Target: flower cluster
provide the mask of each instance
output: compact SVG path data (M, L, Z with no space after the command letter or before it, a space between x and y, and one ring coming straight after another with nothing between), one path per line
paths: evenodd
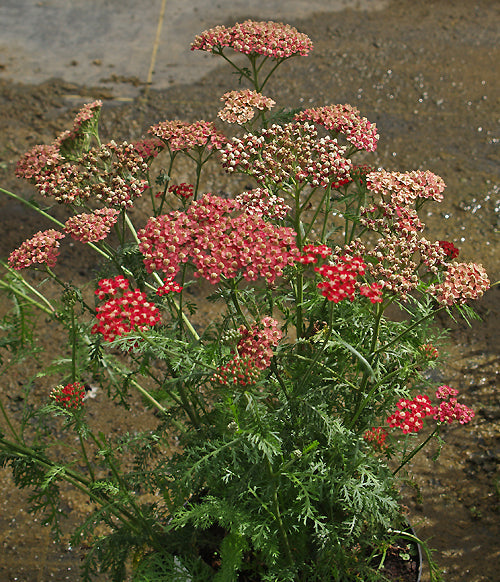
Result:
M111 208L96 209L93 213L83 213L69 218L66 222L64 228L65 232L71 235L74 239L84 243L93 242L106 238L112 227L118 219L119 211Z
M194 187L192 184L184 183L174 184L168 187L168 192L180 197L181 198L188 199L194 195Z
M456 420L461 424L467 424L475 415L474 411L465 405L458 402L456 398L458 391L446 385L443 385L438 388L436 392L436 397L441 400L441 401L435 410L435 414L434 418L440 422L449 424Z
M424 357L429 360L434 360L438 358L439 357L439 353L438 349L432 344L428 343L420 346L419 345L419 350Z
M149 219L144 229L139 230L140 250L144 256L144 262L149 272L156 270L164 272L169 278L173 278L179 270L181 263L191 260L196 269L195 276L204 278L213 283L219 282L221 278L230 279L241 274L248 282L263 277L270 283L282 275L286 265L291 265L296 251L294 233L290 228L275 226L265 221L258 215L251 215L245 212L236 216L231 216L232 212L240 209L240 205L234 200L228 200L207 194L201 200L193 202L185 213L175 212Z
M233 27L218 26L208 30L197 36L191 46L191 50L201 50L211 52L222 52L223 48L228 47L238 52L250 55L261 55L277 59L284 59L296 55L307 55L313 48L312 42L307 35L300 33L292 26L270 21L262 22L248 20L242 23L236 23Z
M474 263L463 263L453 262L448 265L443 282L429 286L427 290L440 304L449 306L455 304L463 304L469 300L476 299L482 296L486 290L490 288L490 282L486 271L482 265Z
M275 101L255 91L246 89L239 91L232 91L224 94L220 99L225 102L225 107L218 112L218 117L228 123L235 123L243 125L255 117L255 109L263 110L269 110L275 105Z
M53 267L56 263L57 257L59 254L60 239L64 238L64 234L54 229L49 229L45 231L39 231L31 238L22 243L20 247L12 252L9 256L8 261L8 266L16 270L21 270L29 267L37 263L45 264L49 267Z
M110 342L116 338L135 329L143 331L159 322L161 318L160 313L154 304L146 300L146 294L138 290L129 290L129 282L121 276L111 279L104 279L99 282L99 287L96 291L97 296L102 299L109 295L112 297L98 307L96 316L99 322L93 326L91 332L95 334L99 333L103 335L104 340ZM120 292L124 292L121 296L117 296Z
M435 411L428 396L424 395L418 395L413 399L400 399L396 406L398 410L387 418L387 423L392 427L400 427L405 434L409 433L418 432L423 428L423 422L425 417L434 415Z
M386 440L388 433L386 429L382 427L374 427L369 429L364 433L363 437L365 441L372 444L372 446L382 452L387 447Z
M353 145L359 150L364 150L372 152L376 150L379 137L377 130L376 124L369 122L367 118L361 117L358 109L348 104L340 105L334 105L307 109L297 114L294 118L298 121L310 121L338 134L344 135L347 141Z
M203 120L191 123L175 120L173 121L164 121L150 128L148 133L151 133L164 142L172 152L190 150L195 148L220 149L227 141L225 136L217 131L213 123L204 121Z
M283 220L290 210L290 206L288 206L283 198L269 193L269 191L263 188L256 188L239 194L234 198L249 215L258 215L268 219Z
M455 246L452 242L446 241L438 241L439 246L444 250L447 259L452 260L456 258L459 254L459 249L455 247Z
M236 350L237 352L230 362L220 367L217 372L212 378L213 382L224 385L233 384L243 386L255 384L259 377L261 371L267 369L270 365L273 354L272 348L277 346L282 336L282 332L278 327L278 322L270 317L264 317L261 322L250 327L241 326L238 331L240 335Z
M309 244L304 246L302 250L302 254L296 257L297 262L305 265L309 264L313 264L318 262L318 256L322 258L326 258L332 254L332 250L328 246L324 245L315 245Z
M178 293L182 291L183 287L172 279L166 278L162 282L165 283L156 290L156 295L161 296L174 292Z
M269 182L280 187L286 187L291 180L300 183L309 183L314 186L337 188L350 181L351 160L345 158L346 148L339 146L336 140L329 137L318 139L317 131L312 125L294 123L283 125L273 125L257 134L247 133L241 139L236 137L221 151L221 162L226 171L230 173L236 171L254 176L257 181L262 184Z
M366 183L369 190L382 196L389 194L391 202L397 206L412 206L418 198L423 199L431 199L437 202L443 201L443 192L445 188L445 182L438 176L429 171L415 171L403 173L397 172L391 172L384 170L379 170L366 175Z
M386 203L382 201L363 208L360 215L360 224L371 230L378 232L385 235L390 235L394 233L407 238L411 238L414 233L421 232L424 228L424 226L415 210L405 207L397 206L391 203Z
M337 303L345 299L354 300L356 291L369 299L371 303L381 302L383 298L381 292L382 286L377 283L373 283L370 285L360 285L357 281L357 277L365 274L366 269L366 265L361 257L344 255L339 257L339 261L334 264L325 264L319 267L315 267L315 271L327 279L321 282L316 286L321 290L321 294L331 301Z
M82 407L84 398L86 393L85 387L79 382L74 382L64 386L60 385L56 387L51 391L50 396L55 402L56 404L65 409L72 410L76 410Z

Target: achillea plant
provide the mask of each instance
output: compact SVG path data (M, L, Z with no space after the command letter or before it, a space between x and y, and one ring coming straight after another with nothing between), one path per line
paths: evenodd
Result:
M482 265L456 262L458 251L450 242L425 240L419 211L424 204L443 200L445 182L431 172L388 172L353 163L356 153L376 150L379 130L355 108L345 104L303 110L277 122L270 114L275 101L261 93L277 66L293 56L309 54L313 45L307 36L284 24L247 21L230 28L217 27L197 37L191 48L223 56L252 87L223 94L224 107L215 122L158 121L138 143L100 143L98 125L102 103L95 102L82 108L72 127L46 146L36 146L20 160L16 174L32 182L45 200L65 205L70 216L64 224L35 204L7 190L1 191L44 214L55 227L36 234L8 256L0 286L16 305L11 329L2 346L10 349L11 366L30 356L29 310L38 310L69 336L46 375L51 384L43 408L33 408L29 397L19 426L2 403L1 461L12 467L17 485L32 489L34 506L59 533L59 482L65 481L87 495L92 507L85 523L74 532L72 544L87 544L82 576L88 580L99 569L114 579L155 580L339 581L384 579L378 567L393 531L405 528L397 481L409 461L448 423L468 423L474 415L451 386L434 386L421 371L439 362L439 337L432 323L437 312L454 309L467 316L469 300L479 298L490 284ZM94 433L95 403L85 398L87 384L105 387L109 396L127 407L135 390L151 408L151 427L138 426L133 435ZM60 279L57 260L66 233L97 253L99 277L89 282L92 292ZM223 171L248 175L255 182L253 189L224 198L200 190L200 177L210 157L218 155ZM212 284L213 296L205 299L201 285L195 295L200 302L215 298L222 307L213 322L201 322L187 293L204 279ZM23 273L29 268L41 269L60 288L61 302L28 282ZM196 163L192 181L175 184L171 181L178 157L187 156ZM53 426L62 422L73 450L71 458L57 456ZM151 204L149 220L135 225L129 209L145 195ZM242 135L226 139L222 122L242 125ZM388 306L400 306L410 317L398 322L388 317ZM231 61L232 50L247 56L248 68ZM153 167L164 189L154 193L151 177ZM155 167L166 156L168 168Z

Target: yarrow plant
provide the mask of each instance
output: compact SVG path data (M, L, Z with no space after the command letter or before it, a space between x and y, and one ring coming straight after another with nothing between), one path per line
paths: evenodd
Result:
M26 409L20 422L13 419L7 405L1 404L0 456L12 468L17 486L31 488L33 504L58 536L61 507L59 482L65 482L89 498L89 516L72 535L71 543L86 549L81 574L86 581L101 570L113 580L270 581L325 581L384 580L384 550L396 534L414 540L406 531L398 484L412 458L448 425L469 423L474 415L451 386L435 386L425 372L439 361L441 332L432 324L437 313L454 309L466 317L472 313L468 304L489 289L490 282L482 265L457 260L459 250L450 242L426 240L419 212L423 204L438 204L444 197L445 182L430 171L391 172L353 163L356 156L376 151L379 129L348 103L271 115L275 101L262 93L276 68L291 57L310 54L312 40L289 25L247 21L229 28L220 25L197 36L191 48L222 56L251 87L223 94L224 105L215 121L158 120L137 143L99 141L100 101L82 107L72 127L46 146L35 146L18 162L17 175L31 182L45 203L62 205L68 219L61 223L52 211L2 188L2 192L41 213L54 227L34 235L8 256L1 285L15 305L6 341L11 367L36 354L35 335L25 328L36 309L44 315L43 326L53 325L67 333L68 343L41 375L47 385L25 395ZM149 424L126 434L99 429L97 400L86 398L87 388L115 406L124 406L133 418L138 396L151 411ZM82 287L63 279L58 270L60 247L72 239L96 253L95 275ZM221 196L201 190L203 171L217 158L226 174L243 174L253 185ZM175 170L181 157L194 164L193 175L179 180ZM71 454L61 457L55 445L60 434L67 435ZM45 274L44 285L34 285L27 269L37 269ZM248 68L233 59L234 53L246 56ZM224 135L225 122L233 125L231 140ZM431 560L431 577L439 578Z

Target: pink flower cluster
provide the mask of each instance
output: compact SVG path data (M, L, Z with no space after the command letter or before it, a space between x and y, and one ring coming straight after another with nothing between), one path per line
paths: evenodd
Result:
M235 123L242 125L254 118L255 114L255 109L263 110L269 110L275 105L275 101L255 91L247 89L239 91L233 91L226 93L221 97L221 101L225 101L225 107L218 112L218 117L228 123Z
M434 360L438 358L439 356L439 352L437 348L433 345L429 343L428 344L424 344L420 346L419 345L419 350L426 359L430 360Z
M239 194L234 198L249 215L258 215L268 219L283 220L290 210L290 206L288 206L283 198L269 193L269 191L263 188L256 188Z
M366 175L366 183L369 190L382 196L383 197L388 194L392 203L397 206L412 206L418 198L423 199L432 199L437 202L443 201L443 192L445 188L445 182L438 176L429 171L415 171L403 173L397 172L391 172L384 170L379 170Z
M450 306L454 304L463 304L469 300L476 299L482 296L486 290L490 288L490 282L487 273L482 265L474 263L463 263L453 262L448 265L444 280L442 283L431 285L427 290L440 304Z
M261 22L246 20L245 22L236 24L232 27L218 26L208 30L197 36L191 46L191 50L200 50L219 53L227 46L238 52L251 55L257 54L278 59L284 59L296 55L307 55L313 48L312 42L307 35L300 33L292 26L274 22Z
M117 337L136 329L143 331L159 322L161 318L160 313L154 304L146 300L146 294L138 290L129 290L129 281L120 275L112 279L104 279L99 282L99 286L95 293L101 301L108 296L112 296L101 305L97 307L97 315L98 323L93 326L91 332L93 334L101 333L105 341L111 342Z
M406 238L411 237L414 233L421 232L424 228L424 226L415 210L404 206L397 206L391 203L380 202L376 203L361 209L360 218L360 224L371 230L387 235L395 233Z
M64 228L65 232L71 235L74 239L83 243L94 242L106 238L109 233L111 228L116 222L119 214L118 210L106 208L96 210L92 213L83 213L69 218L66 222Z
M435 414L434 418L440 422L452 423L455 420L462 424L468 423L475 415L474 411L466 406L458 402L456 398L458 394L458 390L452 388L446 385L443 385L438 388L436 392L436 397L442 401L435 409Z
M12 252L8 259L8 264L12 269L19 270L29 267L37 263L43 264L44 263L49 267L53 267L56 263L57 257L59 254L60 239L64 238L64 234L54 229L50 229L45 231L39 231L31 238L22 243L20 247Z
M85 388L79 381L62 386L62 385L56 387L51 391L50 396L55 402L57 404L63 408L70 410L75 410L82 407L84 398L86 393Z
M261 371L267 369L270 365L273 354L272 348L277 346L282 336L282 332L278 327L278 322L270 317L264 317L259 324L255 324L249 329L244 326L239 327L240 338L236 349L237 353L229 363L221 366L212 378L213 382L224 385L230 384L244 386L255 384L259 377Z
M359 150L364 150L372 152L376 150L379 137L377 130L376 124L369 122L366 117L361 117L358 109L348 104L342 105L333 105L307 109L297 114L294 118L298 121L310 121L338 134L344 135L347 140Z
M413 400L405 399L400 399L397 405L397 411L387 418L387 423L392 427L400 427L405 434L409 433L418 432L423 428L423 422L426 416L431 416L436 412L430 400L426 395L417 395Z
M474 411L457 401L458 391L446 385L438 387L436 393L436 397L441 401L436 407L432 406L430 399L424 395L418 395L413 400L401 399L397 404L397 411L387 418L387 423L392 427L398 427L402 429L403 433L408 433L419 432L423 427L424 417L431 416L440 423L451 423L456 420L461 424L469 422L474 416Z
M98 100L84 105L77 114L74 120L72 128L61 133L54 142L64 154L77 154L81 153L81 146L85 139L85 134L91 133L95 131L102 106L102 101Z
M16 166L16 174L19 178L23 178L31 182L36 184L41 174L46 170L60 165L63 161L63 157L60 152L59 144L54 143L49 145L36 145L23 155L18 162Z
M164 145L162 141L156 138L145 138L134 143L133 145L135 150L144 160L148 160L156 158L160 152L164 149Z
M316 285L323 295L330 301L337 303L345 299L354 300L356 291L369 299L371 303L381 302L383 299L381 291L382 286L376 283L369 285L359 285L356 278L365 274L366 269L366 265L361 257L343 255L339 258L339 262L335 264L325 264L319 267L315 267L315 271L327 279Z
M262 276L270 283L283 274L283 269L294 262L293 258L296 252L294 232L291 228L275 226L265 221L259 216L244 212L236 216L231 216L232 213L241 209L240 205L235 201L206 194L201 200L193 202L185 213L176 211L162 216L150 218L145 227L138 234L140 242L139 248L144 256L144 262L149 272L156 270L164 272L169 278L173 278L179 270L180 264L190 259L196 268L195 276L204 278L213 283L217 283L223 278L234 278L241 274L247 281L253 281Z
M274 125L256 134L247 133L241 138L234 137L221 152L221 162L226 171L230 173L236 171L254 176L259 183L264 184L271 182L276 186L284 187L294 181L300 183L306 182L316 186L337 188L350 181L351 160L345 158L346 147L340 147L336 140L326 137L318 139L316 129L311 125L294 123L283 125Z
M174 121L165 121L151 127L149 131L167 145L170 151L176 151L187 150L206 147L208 150L219 149L226 143L227 139L223 134L217 131L213 123L204 121L203 120L191 123L176 120Z

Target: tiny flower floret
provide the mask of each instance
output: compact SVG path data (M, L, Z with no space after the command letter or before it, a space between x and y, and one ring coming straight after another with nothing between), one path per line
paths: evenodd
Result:
M248 55L261 55L277 59L284 59L296 55L306 56L313 48L312 42L308 36L299 32L292 26L270 21L262 22L247 20L242 23L237 23L232 27L218 26L208 30L197 36L191 46L191 50L201 50L210 52L219 53L226 47Z

